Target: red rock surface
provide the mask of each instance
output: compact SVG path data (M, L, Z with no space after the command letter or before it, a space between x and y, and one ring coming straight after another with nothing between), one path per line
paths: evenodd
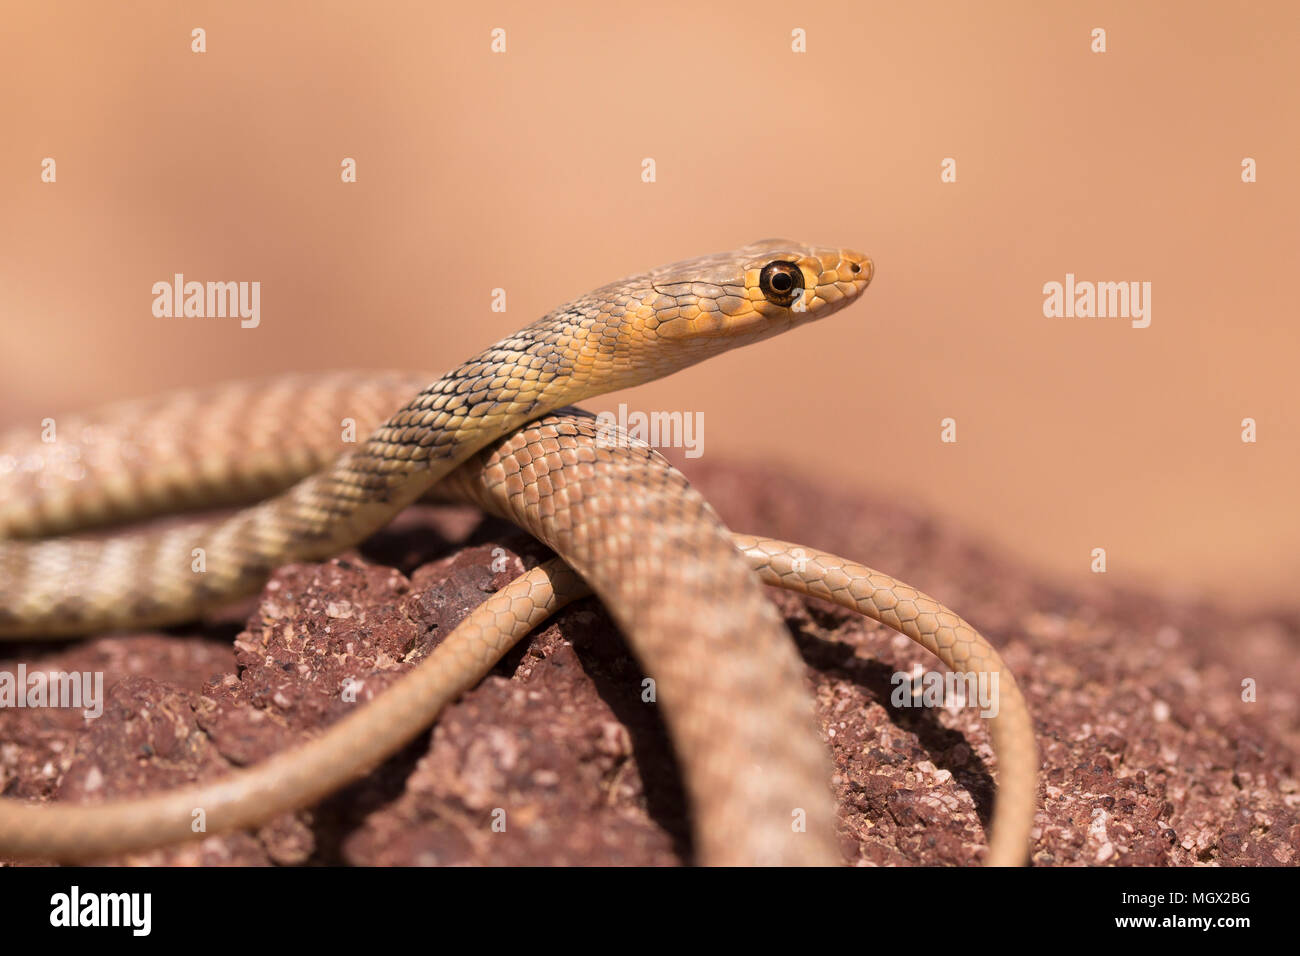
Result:
M1032 859L1038 864L1293 865L1300 856L1300 798L1295 777L1300 735L1300 616L1293 611L1247 618L1211 606L1116 590L1101 580L1083 592L1059 588L938 523L881 502L826 491L762 469L692 464L689 472L731 527L800 541L864 561L928 591L984 630L1017 675L1033 708L1045 770ZM31 668L104 671L108 699L103 717L88 724L77 711L0 710L0 788L8 798L79 801L143 793L219 777L231 767L258 762L348 712L337 690L346 677L362 681L358 701L370 700L434 646L470 609L544 552L518 531L465 510L416 508L357 552L320 565L293 565L278 572L259 598L202 625L70 644L0 646L0 671L25 661ZM401 754L313 809L281 817L258 830L139 855L132 862L199 864L675 863L690 859L688 812L670 745L654 707L640 702L640 673L597 601L573 605L525 643ZM873 864L972 864L981 860L995 782L989 738L972 710L897 710L890 705L891 673L937 666L927 653L882 626L815 601L773 591L804 657L835 766L845 860ZM497 806L508 809L506 833L492 833L489 817ZM1258 680L1258 702L1242 701L1242 679ZM503 553L507 570L490 570Z

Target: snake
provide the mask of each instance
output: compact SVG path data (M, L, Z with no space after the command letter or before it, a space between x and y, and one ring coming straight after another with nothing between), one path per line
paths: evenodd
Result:
M852 250L767 239L724 253L685 260L606 285L553 311L422 388L409 373L348 373L186 393L113 407L60 424L73 441L38 442L17 432L0 439L0 539L0 639L43 638L176 623L258 590L276 566L328 557L363 540L408 505L428 496L465 501L519 524L557 553L489 598L384 694L298 746L221 779L147 797L75 806L0 799L0 854L56 860L85 861L256 825L279 813L308 806L367 771L418 735L448 703L479 681L514 643L566 604L593 591L604 601L644 668L662 688L659 703L684 772L696 855L706 865L842 863L828 782L831 770L794 646L761 584L801 591L871 616L925 646L952 669L1000 674L999 712L989 723L1001 774L986 863L1023 863L1035 811L1037 759L1029 710L1013 677L987 639L937 601L885 574L834 555L767 538L732 534L684 477L654 450L630 441L609 441L608 428L568 404L641 383L836 312L859 298L875 274L871 258ZM90 534L90 530L171 511L252 502L232 515L198 518L156 529ZM414 392L352 451L322 439L344 417L369 424ZM200 807L209 825L197 834L191 824Z

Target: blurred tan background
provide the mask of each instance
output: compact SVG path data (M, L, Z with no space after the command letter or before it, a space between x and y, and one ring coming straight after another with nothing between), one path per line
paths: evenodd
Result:
M766 3L542 4L223 3L7 3L0 49L0 427L132 395L283 371L359 367L449 368L575 294L643 268L777 234L864 249L876 259L877 279L861 304L822 323L591 406L704 411L706 456L778 460L790 469L936 512L1067 582L1088 579L1091 548L1108 549L1110 583L1295 606L1300 553L1297 305L1300 5L1185 3ZM151 285L178 271L193 279L262 282L261 327L245 330L233 319L153 318ZM1139 331L1121 319L1044 318L1042 285L1070 272L1082 279L1152 282L1153 324ZM959 443L940 443L940 419L956 418ZM357 158L358 183L340 183L342 158ZM1240 442L1240 421L1258 420L1258 444ZM1258 183L1240 182L1244 156L1258 160ZM507 53L489 52L491 28L506 29ZM509 312L489 311L495 286L507 288ZM943 158L957 159L957 183L939 182ZM1092 28L1106 29L1108 53L1090 52ZM39 181L45 156L57 160L57 184ZM192 28L207 30L207 53L190 52ZM642 157L656 159L658 182L641 182ZM807 53L790 52L793 28L807 30Z

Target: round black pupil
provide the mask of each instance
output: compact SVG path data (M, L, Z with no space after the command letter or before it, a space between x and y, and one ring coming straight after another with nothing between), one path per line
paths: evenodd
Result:
M778 292L785 292L790 290L792 286L792 279L787 273L779 272L772 276L771 281L772 288Z

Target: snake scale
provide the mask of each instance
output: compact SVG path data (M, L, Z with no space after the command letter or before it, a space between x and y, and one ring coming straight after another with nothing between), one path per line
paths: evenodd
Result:
M202 807L211 833L253 826L279 813L311 804L366 771L420 733L448 702L478 681L512 644L561 606L593 590L604 601L659 691L659 703L682 764L699 861L709 864L824 864L841 862L828 783L830 770L794 646L759 581L823 598L873 617L924 645L954 670L999 672L999 714L989 722L1001 774L987 862L1023 863L1035 807L1037 759L1029 713L1014 679L988 642L952 611L887 575L811 548L728 532L701 496L655 451L633 442L614 442L589 416L563 405L655 378L835 312L859 298L874 274L870 258L852 251L768 239L733 251L679 262L608 285L559 308L433 382L397 373L301 377L129 403L60 422L70 440L42 443L15 431L0 444L0 639L35 638L174 623L257 589L279 564L327 557L362 540L407 505L429 495L468 502L516 522L560 556L532 569L472 612L435 650L383 694L300 746L219 780L145 798L79 806L0 800L0 854L62 860L92 859L193 838L192 812ZM253 502L232 515L186 521L160 529L54 537L170 511ZM338 425L343 417L369 427L413 392L417 393L352 450L339 454ZM193 566L195 548L205 555L201 574Z

